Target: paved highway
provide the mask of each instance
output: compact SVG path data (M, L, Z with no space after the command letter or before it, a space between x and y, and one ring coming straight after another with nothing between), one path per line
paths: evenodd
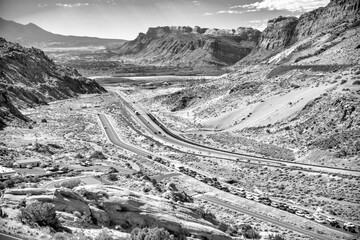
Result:
M248 154L243 154L230 152L226 150L218 149L211 147L192 142L179 136L175 134L167 128L157 119L150 113L145 110L141 107L135 104L130 104L120 92L115 92L119 97L119 98L127 109L135 115L135 120L147 129L150 134L155 138L160 139L165 142L182 147L184 149L192 151L201 155L217 157L223 158L228 156L229 160L235 161L236 158L240 158L248 160L253 160L271 163L283 164L289 166L308 168L319 171L328 170L336 172L340 171L343 173L351 175L360 176L360 171L348 169L332 167L323 166L311 164L291 162L284 160L278 159L274 159L263 157L256 156Z
M278 221L269 217L253 212L233 205L226 203L216 198L204 195L199 195L195 197L197 197L217 205L222 206L229 209L249 215L264 221L271 223L296 232L321 240L329 240L329 236L323 236L307 230L302 229L293 225Z
M0 239L3 240L25 240L21 238L20 238L10 235L4 233L0 233Z
M104 127L104 129L109 140L111 142L115 145L116 145L127 150L146 157L150 155L153 155L153 153L152 153L136 147L132 145L125 143L121 140L115 131L112 125L105 115L101 114L98 114L98 116L101 122Z
M289 224L282 222L248 210L243 209L227 203L215 198L210 197L205 195L197 196L197 197L227 208L232 209L257 218L277 225L306 235L312 237L316 239L325 240L329 240L329 238L320 235ZM127 150L146 157L151 155L157 156L152 153L136 147L132 145L125 143L120 139L112 125L105 115L101 114L98 114L100 120L103 126L109 141L118 146Z

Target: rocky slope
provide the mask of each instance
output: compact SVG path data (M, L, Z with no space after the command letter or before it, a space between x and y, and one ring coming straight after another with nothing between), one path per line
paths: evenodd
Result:
M360 10L359 1L355 0L332 0L326 7L320 8L304 14L298 18L292 17L279 17L269 21L266 29L262 32L256 49L244 59L240 61L237 65L251 64L263 62L268 63L278 63L317 64L359 64L359 54L358 50L360 37L359 33L360 17Z
M94 93L101 93L106 91L94 81L81 76L76 70L57 65L38 49L32 48L25 48L15 43L8 42L4 39L0 38L0 87L1 91L0 106L2 127L7 119L16 118L27 120L16 108L22 108L35 106L39 104L45 104L50 101L64 99L77 96L77 94Z
M209 29L197 27L159 27L155 28L149 28L146 34L140 33L135 40L127 42L118 48L111 50L122 56L125 56L134 59L142 59L141 62L163 65L171 65L185 67L198 67L217 66L221 67L231 65L238 61L250 53L252 49L256 46L260 33L258 30L247 28L239 28L235 30L229 30Z
M126 41L125 40L119 39L104 39L93 37L63 36L65 35L55 34L47 31L32 23L25 25L10 21L0 18L0 36L8 40L9 41L16 42L25 46L32 46L41 48L52 47L76 47L99 46L107 46L115 44L120 44Z
M137 227L159 227L167 229L168 231L178 237L183 236L191 236L205 238L211 240L229 240L233 238L219 230L216 224L202 218L201 214L196 208L186 205L177 203L161 198L155 196L147 195L113 186L101 186L92 185L88 186L78 187L73 191L68 189L8 189L3 196L4 201L14 204L18 203L23 200L26 200L26 204L36 201L48 202L53 203L60 216L62 221L65 226L75 226L74 218L77 211L83 218L91 221L87 223L103 226L113 227L117 225L124 231L128 232Z

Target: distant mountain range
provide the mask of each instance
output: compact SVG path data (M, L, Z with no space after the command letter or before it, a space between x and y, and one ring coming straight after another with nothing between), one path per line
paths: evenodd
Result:
M25 25L10 21L0 18L0 37L2 37L9 41L16 42L21 44L25 46L32 46L41 48L52 47L87 47L92 46L97 47L102 46L107 47L113 45L119 45L123 44L126 40L118 39L105 39L93 37L66 36L65 35L55 34L47 31L32 23L27 24Z

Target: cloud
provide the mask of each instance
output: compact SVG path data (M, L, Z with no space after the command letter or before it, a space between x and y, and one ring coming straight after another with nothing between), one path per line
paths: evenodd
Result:
M47 4L37 4L37 7L40 8L44 8L48 6Z
M89 3L76 3L72 4L60 3L56 3L56 6L60 7L69 8L76 7L80 7L89 6Z
M196 6L200 6L200 5L199 1L193 1L192 3Z
M329 0L290 0L292 1L286 0L263 0L260 2L256 2L251 4L239 5L230 7L230 9L243 8L243 9L256 10L260 11L261 10L284 10L292 12L305 12L313 10L317 8L322 7L326 5L331 1Z
M256 20L250 20L249 22L251 27L257 29L261 31L265 29L267 26L268 19L264 19L260 20L258 19L254 19Z
M229 10L221 10L214 13L210 13L208 12L206 13L202 15L204 16L208 16L222 14L242 14L243 12L244 11Z

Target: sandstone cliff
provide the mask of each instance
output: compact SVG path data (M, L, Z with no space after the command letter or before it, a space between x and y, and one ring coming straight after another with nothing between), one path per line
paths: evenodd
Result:
M74 97L78 94L93 93L101 93L106 91L94 81L81 76L76 70L57 65L38 49L32 48L26 48L14 43L8 42L4 39L0 38L0 88L2 92L0 100L0 117L3 121L13 117L25 119L16 108L23 108L40 104L45 104L50 101Z
M359 33L360 19L360 3L356 0L333 0L325 7L319 8L302 15L298 19L294 17L279 17L269 21L266 29L262 32L256 49L250 54L239 62L237 65L260 63L281 63L326 64L359 64L359 44L360 37Z
M232 30L209 29L197 27L159 27L155 28L149 28L146 34L140 33L136 39L128 42L116 49L111 50L122 56L126 56L135 59L142 59L141 61L145 63L164 65L172 65L184 67L198 67L217 66L221 67L231 65L243 58L255 47L260 35L260 31L249 28L240 28Z

